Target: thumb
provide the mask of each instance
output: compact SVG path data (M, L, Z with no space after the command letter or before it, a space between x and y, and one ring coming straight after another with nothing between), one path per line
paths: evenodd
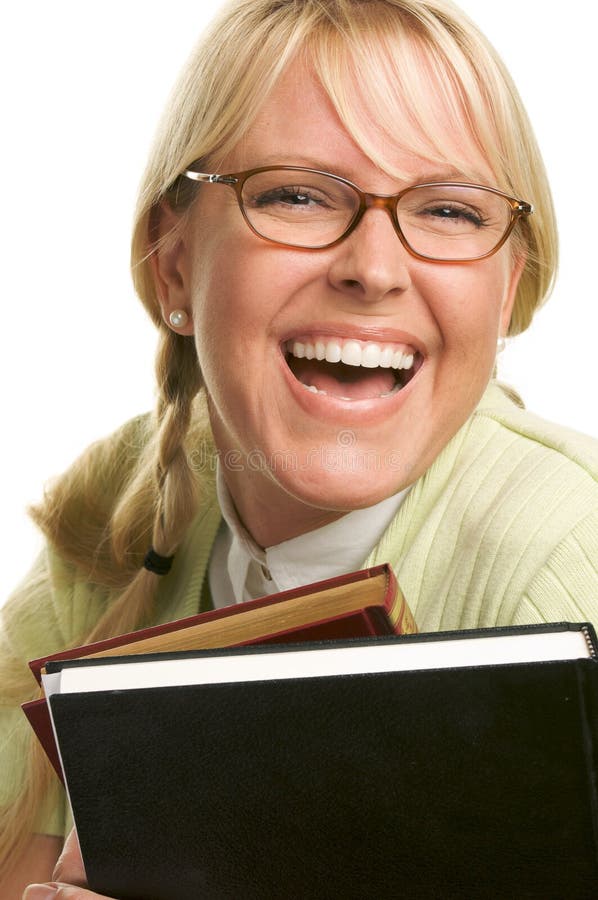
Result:
M61 854L56 864L53 874L54 881L83 887L87 886L87 881L82 859L77 833L73 827L65 843Z
M23 900L95 900L102 900L101 896L86 889L87 881L76 831L73 829L66 840L63 850L56 864L53 875L54 882L43 885L30 885L23 896ZM103 900L111 900L104 897Z

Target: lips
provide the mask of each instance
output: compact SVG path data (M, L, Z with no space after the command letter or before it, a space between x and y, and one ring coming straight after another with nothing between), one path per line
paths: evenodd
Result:
M382 399L392 396L408 383L422 363L422 356L412 345L400 342L361 340L320 335L294 338L285 342L283 346L286 362L294 376L305 388L313 392L335 397L342 400Z

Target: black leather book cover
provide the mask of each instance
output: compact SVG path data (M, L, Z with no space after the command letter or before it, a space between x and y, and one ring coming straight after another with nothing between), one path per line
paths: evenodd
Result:
M485 898L589 900L598 896L598 661L586 660L498 666L56 695L50 700L90 886L98 892L125 900L359 900Z

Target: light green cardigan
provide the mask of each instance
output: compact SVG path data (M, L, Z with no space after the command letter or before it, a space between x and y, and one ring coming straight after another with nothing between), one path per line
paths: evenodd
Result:
M590 438L547 423L517 406L499 386L491 383L474 415L459 431L425 474L414 484L381 541L364 562L365 566L391 562L421 631L568 620L598 622L598 443ZM77 580L77 573L49 547L3 611L4 627L1 650L26 661L71 643L90 631L110 596L109 590ZM213 466L203 476L205 503L190 528L169 575L160 581L157 623L197 613L211 549L221 519L216 499ZM0 803L14 795L22 777L21 764L28 727L19 711L1 710L0 715ZM39 830L60 835L68 826L58 789L40 813Z

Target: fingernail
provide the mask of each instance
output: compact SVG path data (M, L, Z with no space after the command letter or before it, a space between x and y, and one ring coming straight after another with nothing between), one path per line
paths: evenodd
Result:
M25 889L22 900L53 900L56 896L58 889L58 885L50 884L32 884Z

